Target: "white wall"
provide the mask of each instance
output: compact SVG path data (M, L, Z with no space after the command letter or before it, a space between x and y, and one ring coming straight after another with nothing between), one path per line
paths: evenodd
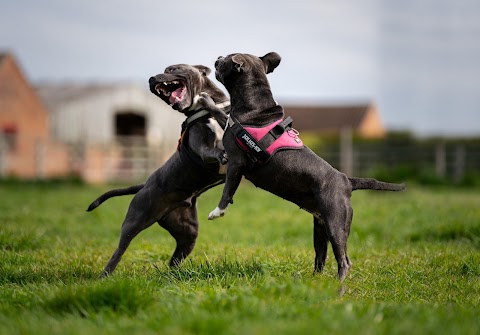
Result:
M74 99L57 106L55 111L51 111L52 129L55 137L62 141L70 143L80 143L107 144L113 141L115 136L115 114L124 111L131 111L145 116L147 122L146 126L147 140L149 144L175 148L180 134L180 126L184 119L183 114L173 110L161 100L145 89L134 85L120 85L99 90L82 97Z

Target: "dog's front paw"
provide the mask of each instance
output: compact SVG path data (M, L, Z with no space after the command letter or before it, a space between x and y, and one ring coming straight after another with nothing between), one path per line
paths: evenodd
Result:
M209 213L208 218L208 220L213 220L217 218L222 217L225 215L226 209L223 209L223 210L218 207L216 207L213 211Z
M198 102L202 107L206 108L211 106L215 106L215 102L213 100L210 96L210 95L204 92L200 93L200 98L199 96Z

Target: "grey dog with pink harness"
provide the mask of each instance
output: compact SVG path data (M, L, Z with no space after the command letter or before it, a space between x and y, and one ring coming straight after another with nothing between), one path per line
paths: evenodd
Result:
M246 152L249 158L256 164L266 164L272 156L277 152L281 150L292 149L299 149L304 147L302 140L298 137L299 133L292 126L292 119L289 117L279 119L261 127L248 125L242 126L233 116L229 116L225 131L231 131L235 136L236 142L239 147ZM283 108L278 105L274 107L283 113Z

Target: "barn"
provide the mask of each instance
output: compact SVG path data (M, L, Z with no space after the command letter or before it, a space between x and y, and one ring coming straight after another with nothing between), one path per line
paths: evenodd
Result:
M36 89L46 106L50 116L50 134L56 139L65 143L74 144L82 143L95 144L109 144L122 139L130 137L149 145L163 146L170 151L175 147L180 125L184 118L182 114L175 111L162 101L149 92L146 87L135 84L122 83L118 84L91 84L66 83L62 84L47 84L37 85Z
M61 84L41 84L35 88L48 110L50 123L49 132L54 139L70 146L76 171L80 171L83 179L93 182L142 180L158 167L175 151L180 131L180 126L184 119L183 114L177 112L140 85L127 83L107 84L90 84L65 83Z

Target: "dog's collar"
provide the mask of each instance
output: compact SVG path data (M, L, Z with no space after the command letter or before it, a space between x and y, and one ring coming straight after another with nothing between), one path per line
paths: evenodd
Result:
M210 114L210 112L206 110L199 110L195 112L185 120L186 124L189 124L198 119L209 114Z
M224 102L214 105L218 108L222 109L227 107L230 106L230 101L228 100L224 101Z
M194 111L185 121L187 125L200 118L209 114L211 113L207 110L201 109L200 110ZM215 105L216 107L222 109L227 107L230 106L230 101L226 101Z

